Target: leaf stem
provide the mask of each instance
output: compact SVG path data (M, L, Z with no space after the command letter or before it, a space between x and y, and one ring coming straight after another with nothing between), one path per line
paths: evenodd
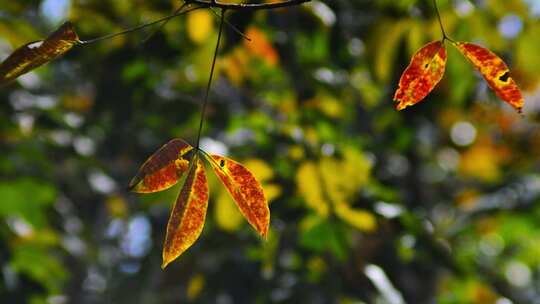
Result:
M173 14L163 18L147 23L136 26L125 30L120 32L107 35L84 41L80 41L80 44L86 45L87 44L91 44L97 42L114 38L123 35L138 31L142 29L162 22L167 21L176 17L201 8L203 7L194 7L189 9L181 11L180 9ZM186 6L184 4L182 7Z
M449 37L446 33L442 20L438 6L436 0L433 0L433 4L436 11L437 16L441 31L443 35L443 37L442 41L448 40L452 42L456 42L454 40Z
M206 110L208 102L209 94L211 87L214 72L218 53L221 39L223 30L223 26L225 19L225 13L226 9L222 8L221 11L220 21L220 25L218 35L216 46L214 53L209 77L201 110L199 126L197 138L196 143L196 150L200 151L200 141L204 120Z

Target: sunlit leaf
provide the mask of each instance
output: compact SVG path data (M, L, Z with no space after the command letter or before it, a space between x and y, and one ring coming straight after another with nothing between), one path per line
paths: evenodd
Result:
M238 230L242 225L244 221L242 215L231 201L231 197L228 192L228 191L223 188L218 188L217 198L215 200L214 212L216 224L224 230L229 232ZM253 158L241 161L243 165L250 170L250 171L261 184L265 195L269 204L281 194L281 188L279 185L271 183L274 173L273 169L267 163L260 159Z
M268 207L268 203L260 183L258 182L250 171L240 164L230 159L217 155L211 155L208 159L217 175L229 192L239 208L241 212L247 220L263 237L267 237L270 218L270 212Z
M149 158L141 167L133 179L129 183L129 189L135 192L142 193L150 193L168 189L177 183L184 172L188 170L189 164L192 154L193 147L187 143L180 139L173 139L163 146Z
M179 195L169 218L163 252L163 260L162 269L179 256L195 242L201 233L204 225L207 210L209 194L208 193L208 185L203 162L196 155L194 161L191 167L185 182Z
M75 45L80 42L79 38L74 29L72 23L66 22L61 27L51 34L44 40L37 41L29 43L21 47L16 50L0 64L0 85L11 81L19 76L28 72L48 62L57 58L67 52Z
M489 50L480 46L466 42L458 42L454 44L465 57L470 61L486 80L488 84L498 97L507 102L519 112L521 112L524 102L524 100L519 88L514 80L510 75L509 69L502 59Z
M428 95L442 78L445 70L447 57L445 48L443 42L439 41L435 41L427 44L417 51L413 56L409 65L400 78L399 87L395 93L393 100L397 102L396 109L401 110L408 106L418 103Z

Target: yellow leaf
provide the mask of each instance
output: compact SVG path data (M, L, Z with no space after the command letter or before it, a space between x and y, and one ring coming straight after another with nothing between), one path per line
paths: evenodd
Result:
M110 215L113 217L118 218L123 218L127 215L128 209L126 200L121 196L119 195L113 195L106 200L106 205Z
M263 182L263 189L265 190L265 194L269 203L270 203L275 199L281 195L281 187L277 185L273 184L264 184Z
M496 147L491 141L490 139L484 138L480 138L477 143L462 154L459 170L463 175L481 180L487 182L495 182L500 178L502 174L500 166L506 160L507 154L506 149Z
M253 174L256 178L258 180L262 183L272 178L273 178L273 171L271 167L263 161L259 159L248 159L244 161L243 162L244 166L248 168Z
M213 18L211 14L208 10L199 10L191 12L187 15L187 28L189 37L194 43L199 44L204 44L211 35L214 29Z
M354 209L350 207L344 203L340 203L336 205L335 211L337 216L352 226L362 231L372 231L376 228L377 224L375 216L371 213L367 211L359 209Z
M322 184L318 172L317 168L314 163L310 162L306 162L301 165L297 171L296 180L298 186L298 190L300 194L304 199L308 207L312 209L316 212L323 217L327 217L329 212L329 208L327 203L323 200Z
M195 274L190 280L187 287L187 298L190 302L196 299L204 288L205 284L205 279L203 275L201 274Z
M239 229L243 222L243 218L241 214L235 206L232 201L228 193L224 189L219 192L217 198L215 202L214 214L217 226L222 229L230 232L235 231Z

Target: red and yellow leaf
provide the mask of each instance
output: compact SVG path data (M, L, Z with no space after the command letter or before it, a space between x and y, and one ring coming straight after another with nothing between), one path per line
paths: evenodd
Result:
M394 101L397 102L396 109L401 110L409 106L416 104L426 97L443 77L445 70L447 58L445 47L443 41L435 41L427 44L418 50L413 56L409 65L403 73L400 79L399 86L394 96Z
M502 59L489 50L475 44L466 42L458 42L454 44L458 49L484 77L490 87L498 97L508 103L519 112L521 112L524 102L524 100L519 88L514 80L510 75L509 69Z
M189 162L192 156L189 152L193 150L192 146L180 139L173 139L163 146L151 156L147 160L141 167L133 179L129 183L129 189L135 192L142 193L150 193L168 189L177 183L180 179L183 173L189 169Z
M179 256L193 244L197 240L201 233L204 225L207 209L209 196L208 191L208 185L203 162L196 155L194 161L172 211L168 222L166 236L163 251L163 260L162 269Z
M267 237L270 219L270 213L267 200L261 185L249 170L240 164L228 158L217 155L213 155L209 156L205 154L208 160L212 166L215 172L233 198L242 213L247 220L255 229L255 230L265 238Z
M0 64L0 84L5 84L30 71L62 55L71 49L75 45L80 42L79 38L74 29L72 23L66 22L59 28L44 40L37 41L29 43L21 47L16 50Z

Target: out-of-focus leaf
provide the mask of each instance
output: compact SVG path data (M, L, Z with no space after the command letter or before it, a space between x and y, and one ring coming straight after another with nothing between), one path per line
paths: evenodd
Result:
M51 34L44 40L29 43L17 49L7 58L0 64L0 85L10 82L19 76L28 72L50 61L55 59L69 51L73 46L80 42L79 38L75 31L71 22L66 22L61 27Z
M460 173L466 176L478 179L487 182L496 182L502 175L501 166L504 162L507 155L504 148L498 148L488 139L479 139L479 141L463 153L459 168Z
M203 290L205 285L205 277L201 274L195 274L190 280L187 287L187 292L186 290L188 300L191 301L195 300L200 294Z
M351 208L350 206L344 203L340 203L335 205L335 212L338 217L352 226L362 231L373 231L377 225L375 216L371 212L364 210Z
M18 272L23 273L35 280L43 284L50 293L59 293L67 278L68 274L58 259L48 250L47 246L37 243L29 241L20 241L22 242L17 242L13 248L13 256L9 262L10 266Z
M399 48L399 45L404 35L411 24L411 20L401 20L397 21L393 19L380 21L380 24L374 32L372 40L370 44L374 47L371 51L373 54L374 73L378 81L386 82L390 78L393 65L394 65L396 55Z
M305 247L319 253L330 252L337 258L342 260L348 255L347 247L349 235L339 223L331 222L326 219L321 219L320 217L312 216L307 216L300 224L300 228L302 232L300 243Z
M264 59L267 64L274 66L279 62L279 57L277 52L273 46L265 33L258 29L254 27L250 27L246 32L247 37L249 37L252 41L245 41L245 46L251 53Z
M243 221L242 216L238 209L231 204L230 200L230 195L224 190L220 190L217 195L217 198L215 199L214 212L214 217L217 225L222 229L226 231L236 231L241 225Z
M147 160L141 167L133 179L129 183L129 189L135 192L142 193L150 193L168 189L177 183L184 172L188 170L190 160L193 154L188 152L193 150L192 146L180 139L173 139L163 146L156 152L150 156Z
M179 256L195 242L201 233L204 225L208 203L209 194L208 193L208 185L203 162L196 156L184 184L169 218L163 252L163 260L162 269Z
M399 82L399 87L395 93L393 100L397 102L396 109L401 110L408 106L416 104L425 98L434 88L442 78L445 70L447 57L445 47L443 41L435 41L427 44L417 51L412 58L410 63L402 75Z
M270 212L268 207L268 203L261 185L249 170L240 164L230 159L217 155L213 155L209 156L205 154L215 172L235 201L241 212L247 220L259 234L266 238L267 236L270 219Z
M208 40L212 34L213 28L213 17L210 11L206 10L199 10L189 13L186 17L186 23L188 35L193 42L197 44L201 44Z
M490 87L495 93L500 98L516 109L516 111L521 112L524 102L521 92L513 78L510 75L509 69L502 59L489 50L475 44L466 42L458 42L454 44L458 49L484 77Z
M0 182L0 216L20 216L23 218L35 228L42 228L46 223L46 216L44 208L54 203L56 196L56 190L49 184L30 179L25 178L12 181L4 181Z
M297 169L296 180L298 186L298 190L304 199L308 207L312 208L318 214L323 217L327 217L329 212L329 207L323 196L323 189L321 180L316 165L312 162L305 162Z

